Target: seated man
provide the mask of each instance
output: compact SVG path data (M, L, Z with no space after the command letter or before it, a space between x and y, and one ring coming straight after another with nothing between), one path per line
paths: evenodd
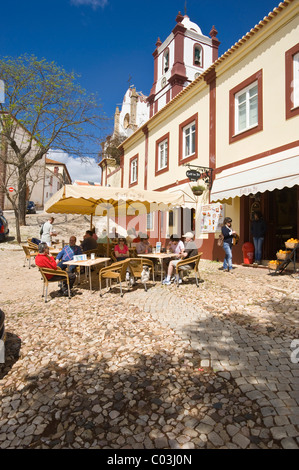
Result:
M64 265L64 261L68 261L73 259L74 255L78 255L82 254L82 250L81 247L76 245L76 238L75 236L71 236L69 240L69 245L65 245L63 249L60 251L56 257L56 262L59 261L57 264L61 269L66 270L68 266L69 268L69 272L74 272L76 268L76 266L69 266L65 264Z
M137 254L141 254L150 253L152 252L152 248L148 240L148 235L146 234L141 234L143 233L139 234L140 239L140 243L139 241L136 246L136 250Z
M184 259L187 259L197 255L198 254L198 250L196 245L194 241L194 235L192 232L188 232L183 236L185 239L184 252L177 254L178 259L170 261L168 268L167 277L164 279L163 284L168 285L172 284L171 283L171 278L174 272L176 266L178 262ZM185 264L184 269L191 269L194 267L194 263L189 264L191 265L186 265ZM181 279L177 279L178 283L183 281Z
M97 243L103 244L107 244L108 237L107 236L107 230L105 229L104 228L102 232L97 239Z
M98 245L97 244L97 239L96 241L93 237L93 232L89 230L87 230L81 245L82 251L84 252L92 250L97 250Z
M55 260L53 256L49 255L49 248L46 242L41 242L38 247L39 254L35 258L35 262L38 267L42 267L57 270L57 265ZM59 275L59 270L57 275L46 275L47 279L51 282L61 279L62 283L60 290L63 295L68 295L67 281L66 281L65 277ZM72 288L75 281L76 277L74 273L69 273L70 288Z

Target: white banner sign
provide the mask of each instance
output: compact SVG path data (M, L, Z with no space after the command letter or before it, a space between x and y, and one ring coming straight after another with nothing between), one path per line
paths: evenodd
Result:
M218 203L208 204L202 205L200 213L200 233L213 233L221 231L221 227L223 223L224 217L224 204Z

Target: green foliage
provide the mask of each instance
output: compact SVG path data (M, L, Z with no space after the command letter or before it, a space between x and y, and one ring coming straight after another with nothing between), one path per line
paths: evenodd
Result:
M6 57L0 58L0 76L5 85L5 102L0 105L1 116L5 114L6 118L0 118L4 134L10 139L15 135L17 125L23 126L33 138L39 142L39 146L46 152L50 147L55 147L65 151L77 154L83 153L85 138L99 138L96 131L98 129L103 118L100 114L100 108L96 95L87 95L86 91L78 84L78 76L73 72L67 72L61 67L52 62L48 62L44 59L39 60L34 56L25 55L17 58Z
M192 191L200 191L204 192L206 188L205 186L201 185L194 185L191 187Z
M13 195L9 193L7 181L0 180L0 188L5 191L7 197L11 202L14 208L17 224L19 219L25 224L26 180L31 169L50 149L58 149L74 156L86 156L87 144L89 148L92 142L96 145L101 139L101 126L104 119L97 97L86 92L78 83L78 75L73 72L68 72L53 62L48 62L44 59L39 59L33 55L24 55L19 57L0 57L0 77L5 87L5 102L0 104L0 119L1 139L6 147L6 152L0 152L0 158L17 181Z

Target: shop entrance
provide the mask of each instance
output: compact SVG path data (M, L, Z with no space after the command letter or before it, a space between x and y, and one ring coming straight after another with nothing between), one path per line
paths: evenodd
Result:
M267 232L265 238L263 250L263 259L275 259L277 251L286 249L284 242L291 238L298 238L299 234L299 219L298 215L299 187L295 186L292 188L284 188L280 190L268 191L264 193L259 193L253 196L247 197L247 209L249 213L248 221L252 220L253 213L256 209L261 211L267 224ZM250 230L250 222L245 229L245 233L250 241L252 241Z

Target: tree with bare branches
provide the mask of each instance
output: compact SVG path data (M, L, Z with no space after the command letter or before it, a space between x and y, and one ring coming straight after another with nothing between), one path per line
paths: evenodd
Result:
M6 57L0 58L0 77L5 87L5 100L0 105L0 135L1 139L0 156L0 188L11 203L15 214L17 239L20 244L20 225L25 225L26 205L26 192L28 175L34 166L45 157L49 149L58 149L82 158L86 155L87 146L92 141L100 141L101 127L105 118L101 112L101 108L95 95L88 95L84 89L78 84L78 76L72 72L67 72L61 67L52 62L48 62L44 59L39 60L34 56L25 55L17 58ZM9 193L9 187L14 180L14 193Z

